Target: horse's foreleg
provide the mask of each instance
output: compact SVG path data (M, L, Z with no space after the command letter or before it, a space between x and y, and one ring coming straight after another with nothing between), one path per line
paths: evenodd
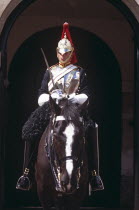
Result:
M56 210L64 210L64 205L62 196L61 199L59 196L59 199L58 197L56 201L55 199L55 204Z
M42 203L43 210L51 210L51 205L49 205L48 201L47 203L43 202L45 203Z
M39 198L42 206L43 208L43 210L51 210L51 205L50 201L43 199L41 198L43 197Z
M74 205L68 205L64 206L65 207L61 210L80 210L80 207L77 205L78 206Z
M80 210L80 203L74 200L73 202L73 200L69 200L62 197L60 198L58 198L56 202L55 200L55 204L56 210Z
M41 188L41 184L37 187L38 195L39 199L41 204L43 208L43 210L51 210L51 204L52 206L50 198L48 191L47 193L46 191L42 186Z
M71 200L73 199L70 200L66 199L64 203L64 209L62 210L80 210L80 202L73 200L75 199Z

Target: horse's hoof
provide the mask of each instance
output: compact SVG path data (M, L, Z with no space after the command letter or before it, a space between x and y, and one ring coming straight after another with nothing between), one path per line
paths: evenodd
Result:
M18 180L16 185L16 189L18 189L26 191L30 190L31 186L29 178L26 176L25 175L21 176Z

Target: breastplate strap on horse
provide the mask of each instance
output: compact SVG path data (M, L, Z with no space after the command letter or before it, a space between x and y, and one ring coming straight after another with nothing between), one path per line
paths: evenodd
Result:
M56 171L55 169L53 159L53 131L54 127L53 129L54 123L52 119L51 124L52 122L52 128L50 138L49 138L47 143L46 141L46 148L45 146L46 151L50 164L51 169L55 184L55 188L57 192L59 190L60 192L61 186L59 179L59 169L58 167ZM55 122L55 118L54 116L54 120Z
M80 73L78 67L73 65L68 65L68 66L64 68L59 71L59 67L55 68L51 70L53 75L54 86L55 85L54 87L51 79L48 84L49 92L53 92L51 91L55 89L60 89L65 93L69 95L69 94L74 93L77 91L79 84L80 77Z

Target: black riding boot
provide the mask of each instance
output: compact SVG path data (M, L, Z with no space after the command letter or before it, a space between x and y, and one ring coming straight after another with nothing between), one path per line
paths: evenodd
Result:
M89 127L87 133L88 150L88 154L89 176L89 181L91 186L91 190L94 191L103 190L104 188L103 182L99 174L99 152L98 135L98 125L95 123L94 123L90 126Z
M27 121L24 125L22 131L22 138L25 142L24 159L23 175L19 178L16 187L16 189L27 190L29 190L31 186L30 178L34 176L34 166L37 155L37 150L39 142L40 139L43 133L49 122L50 116L50 108L49 103L45 103L42 106L37 108L31 115Z
M34 162L34 156L35 150L34 141L33 143L30 141L25 141L24 156L23 170L23 174L18 180L16 185L16 189L25 190L30 190L31 186L31 183L30 178L32 177L31 175L33 174Z

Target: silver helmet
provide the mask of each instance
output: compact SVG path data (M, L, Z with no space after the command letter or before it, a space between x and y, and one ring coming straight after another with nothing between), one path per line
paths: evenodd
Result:
M71 52L69 51L73 52L74 49L70 41L65 37L58 42L57 52L61 53L62 55L67 52Z

